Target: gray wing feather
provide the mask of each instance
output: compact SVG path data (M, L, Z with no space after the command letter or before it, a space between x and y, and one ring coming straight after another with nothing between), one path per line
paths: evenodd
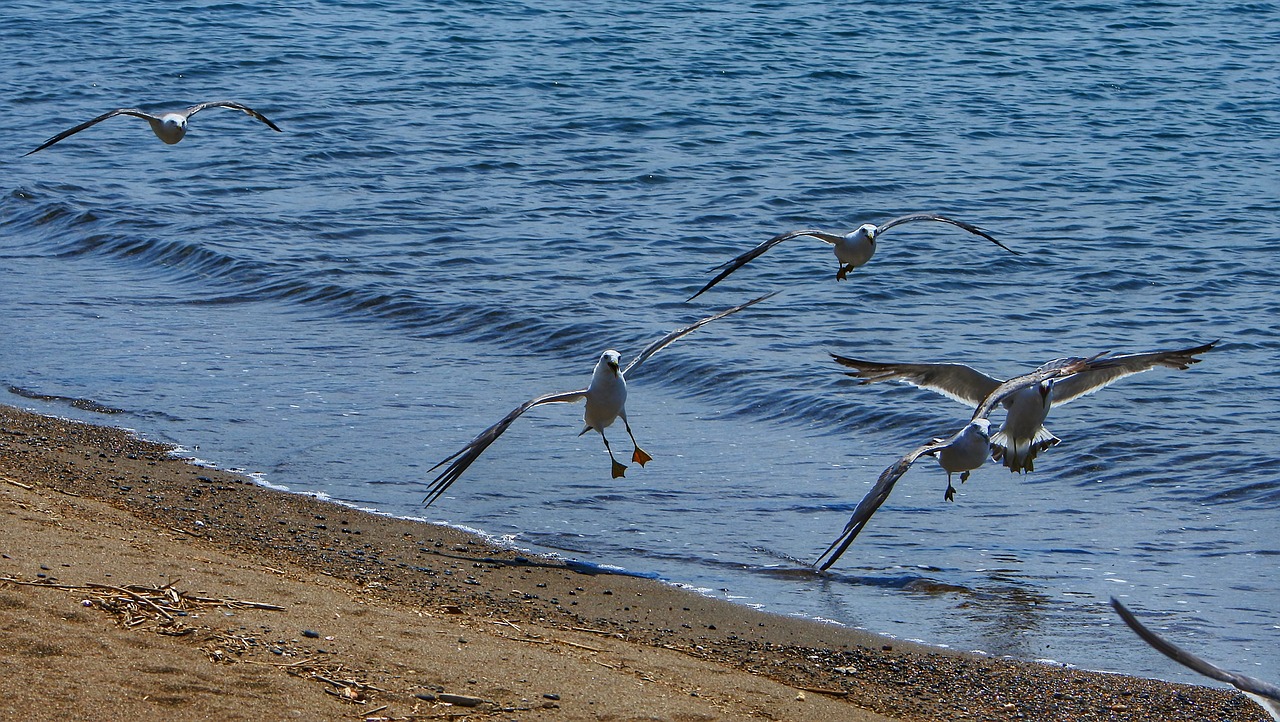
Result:
M1164 639L1141 623L1123 604L1113 597L1110 604L1129 627L1150 645L1171 659L1207 677L1230 684L1242 691L1260 696L1275 702L1280 702L1280 687L1242 674L1227 671Z
M50 146L72 135L103 121L118 115L128 115L154 121L154 117L140 110L132 108L119 108L107 112L90 120L55 135L33 150L25 154L24 157L30 155Z
M423 504L428 507L451 486L473 462L525 412L534 407L545 404L574 402L586 397L586 389L577 391L544 395L528 401L514 409L502 419L483 431L464 447L432 467L431 472L446 463L453 461L432 483Z
M1056 382L1054 389L1053 406L1061 406L1076 398L1093 393L1123 378L1161 366L1182 370L1202 360L1195 357L1213 349L1217 341L1186 349L1130 354L1110 357L1090 370Z
M1009 252L1018 255L1022 254L1006 246L987 232L973 225L934 213L918 213L898 217L877 226L877 234L882 233L898 225L916 221L934 221L946 223L956 226L968 232L986 239Z
M221 107L241 111L262 122L277 132L282 132L280 128L265 116L257 111L249 107L239 103L231 101L212 101L194 105L183 111L188 118L196 113L212 107Z
M919 457L946 446L951 440L934 441L918 448L900 458L882 472L876 483L858 504L842 533L818 558L814 565L824 571L832 566L848 548L880 507L887 499L897 482L910 468Z
M713 271L723 269L719 274L688 299L690 301L705 292L732 273L750 261L758 257L773 247L784 241L803 236L813 237L828 243L835 243L841 236L818 230L811 229L786 232L773 237L761 243L755 247L723 264L712 269Z
M704 318L694 323L676 330L653 342L632 359L622 371L622 375L626 377L634 369L638 368L643 362L675 341L707 324L742 310L750 306L774 296L778 292L773 292L756 298L744 303Z
M862 384L893 380L935 392L975 408L983 399L1001 385L1000 381L965 365L942 363L930 364L880 363L845 357L835 354L830 354L837 363L856 370L846 375L860 379Z

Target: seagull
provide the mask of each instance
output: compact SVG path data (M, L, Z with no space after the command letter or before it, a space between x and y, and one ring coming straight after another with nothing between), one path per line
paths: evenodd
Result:
M1242 674L1227 671L1216 666L1164 639L1141 623L1121 602L1112 596L1111 605L1129 627L1151 646L1169 658L1207 677L1230 684L1247 695L1261 706L1273 720L1280 722L1280 687Z
M951 224L971 233L982 237L1016 255L1020 255L983 230L975 226L933 213L915 213L894 218L879 225L865 224L844 235L813 229L791 231L773 237L731 260L710 270L722 270L716 277L687 300L692 300L712 287L736 270L780 243L790 239L805 236L812 237L832 245L836 256L841 265L836 275L836 280L844 280L849 272L867 263L874 254L879 235L896 226L914 221L933 221Z
M1093 393L1125 377L1161 366L1182 370L1201 360L1197 356L1214 348L1215 342L1185 349L1140 353L1109 357L1108 364L1067 378L1052 379L1024 388L1003 401L1008 413L999 431L991 436L993 459L1000 461L1013 472L1031 472L1036 454L1061 442L1042 424L1051 407L1065 404L1081 396ZM965 365L948 363L916 364L879 363L830 354L838 363L856 370L847 374L860 379L862 384L895 380L935 392L970 406L976 406L1000 385L1000 381Z
M432 471L449 462L449 466L434 479L423 504L428 506L441 496L486 449L503 434L512 423L528 410L545 404L568 403L585 400L584 426L578 437L592 430L599 432L612 462L612 478L622 478L627 467L615 459L604 430L620 417L634 447L632 461L642 466L653 458L638 446L627 419L625 408L627 393L626 375L635 370L646 360L680 338L711 322L728 316L775 295L776 291L705 318L667 334L647 346L625 367L620 367L620 353L612 349L604 351L595 366L589 386L581 390L543 395L521 404L499 421L483 431L465 446L433 467Z
M23 155L29 156L91 126L118 115L128 115L146 120L157 137L169 145L177 144L185 137L188 119L196 113L208 108L217 107L228 108L241 111L265 124L277 132L282 132L273 122L257 111L242 104L230 101L215 101L194 105L184 110L164 113L158 116L133 108L118 108L57 134L35 149Z
M985 460L987 452L987 418L994 408L1011 396L1029 388L1035 388L1056 378L1079 373L1109 361L1100 354L1089 358L1072 357L1050 361L1032 372L1000 383L979 402L969 422L963 429L944 440L936 439L902 456L882 472L876 483L858 504L842 533L819 557L815 564L824 571L836 562L887 498L897 482L922 455L938 455L940 464L949 472L947 500L955 493L950 484L950 473L954 471L967 471L979 467ZM981 449L980 457L974 450ZM955 468L948 468L949 462Z

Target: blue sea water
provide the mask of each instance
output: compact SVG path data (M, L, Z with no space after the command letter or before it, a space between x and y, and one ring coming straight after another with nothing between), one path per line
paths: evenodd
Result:
M1280 680L1280 331L1280 52L1280 7L1272 3L758 2L689 3L519 2L9 2L0 18L0 383L31 393L88 399L121 412L110 415L10 393L4 403L130 428L277 484L369 508L476 528L523 547L648 574L739 602L950 647L1186 681L1201 681L1144 646L1108 609L1111 594L1203 656L1258 677ZM1064 439L1023 478L989 464L944 503L945 475L928 459L914 468L830 575L807 570L887 464L924 440L954 431L969 415L962 405L904 386L859 387L828 360L828 351L884 361L957 361L1006 377L1060 355L1183 347L1219 338L1222 344L1189 371L1152 370L1054 411L1047 426ZM581 407L544 406L518 421L434 507L420 507L432 466L519 403L542 393L583 388L599 352L613 346L626 358L671 328L777 288L783 295L702 329L655 357L632 378L629 419L654 462L613 481L598 437L580 436ZM712 267L776 233L806 226L840 231L926 209L982 225L1025 255L1016 257L947 225L916 223L885 233L875 260L838 284L829 247L810 238L784 242L690 304ZM114 118L29 157L20 157L56 132L118 106L161 110L229 98L262 110L284 133L228 109L202 111L181 144L166 147L136 118Z

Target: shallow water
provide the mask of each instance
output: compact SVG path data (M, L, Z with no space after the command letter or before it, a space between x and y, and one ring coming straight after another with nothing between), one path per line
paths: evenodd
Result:
M425 12L413 4L107 3L9 3L0 30L0 88L9 110L0 117L0 383L31 393L93 400L115 415L10 393L7 403L131 428L188 447L194 456L358 505L474 527L530 548L658 576L745 603L965 649L1190 681L1195 677L1144 647L1108 609L1110 594L1203 655L1261 678L1280 679L1280 468L1277 274L1280 137L1280 10L1275 5L890 3L855 9L814 3L643 4L442 2ZM1181 347L1219 338L1222 345L1191 370L1144 373L1053 412L1048 426L1063 439L1025 478L983 467L947 505L943 473L927 460L909 474L831 575L807 571L883 468L907 449L964 423L964 407L909 387L854 385L827 357L828 350L882 361L960 361L1007 376L1059 355ZM581 388L604 347L631 355L665 331L773 288L785 294L701 330L649 361L633 380L628 416L654 462L614 482L595 435L579 437L581 408L547 406L523 417L434 507L421 509L429 468L520 402L542 393ZM690 304L710 268L777 232L805 226L843 230L916 210L938 210L981 225L1026 255L1015 256L943 224L910 224L885 234L875 260L840 284L827 246L805 238L781 244ZM19 157L56 132L121 104L155 110L224 97L250 104L281 125L281 134L228 109L201 112L181 145L163 146L138 119L116 117L28 158Z

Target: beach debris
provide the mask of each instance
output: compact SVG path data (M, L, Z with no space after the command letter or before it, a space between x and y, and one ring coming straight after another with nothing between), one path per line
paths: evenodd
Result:
M185 593L175 589L172 582L163 586L129 584L125 585L114 585L91 583L80 585L62 584L46 581L29 581L0 575L0 581L23 586L44 587L87 593L87 597L80 601L81 606L99 608L113 615L120 626L131 629L153 624L155 632L170 635L185 635L195 630L184 623L184 619L199 617L200 613L213 609L252 609L283 611L284 606L243 600L208 597Z
M4 476L0 476L0 481L2 481L29 491L35 488L32 486Z
M439 701L457 706L466 707L476 707L489 701L480 698L465 695L446 693L442 693L436 696Z

